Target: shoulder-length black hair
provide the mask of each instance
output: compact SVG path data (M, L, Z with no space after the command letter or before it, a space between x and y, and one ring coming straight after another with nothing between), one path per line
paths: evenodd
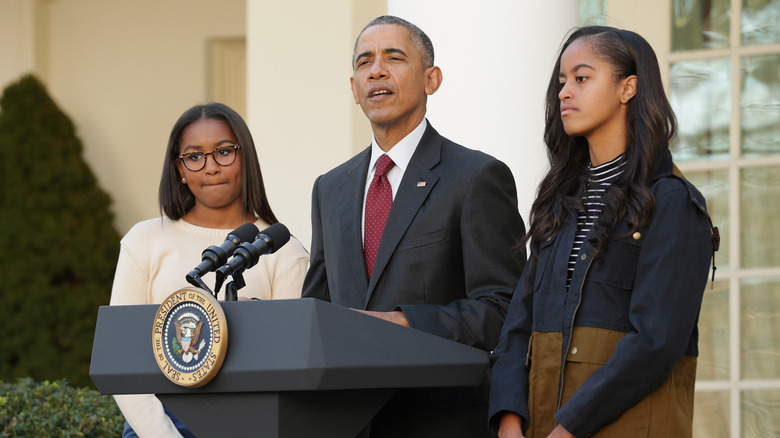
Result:
M197 105L184 112L175 123L171 131L168 142L159 189L158 200L161 212L173 220L181 219L195 204L195 198L186 184L182 184L176 164L178 159L182 133L191 124L202 119L215 119L224 121L230 128L241 148L241 192L243 212L248 215L258 217L268 224L273 224L278 222L268 202L255 146L250 132L243 118L232 109L222 103L210 103L205 105Z
M545 128L544 138L550 163L550 169L541 183L531 211L529 232L525 239L531 241L532 258L541 243L558 232L567 215L566 207L580 206L579 194L584 187L586 167L589 159L588 143L584 137L569 136L564 129L560 114L559 81L562 54L575 40L584 39L595 54L614 68L615 82L634 74L637 78L636 94L628 103L627 120L628 142L624 154L625 170L619 179L605 195L606 208L600 215L596 225L597 241L596 252L603 249L611 229L619 219L626 216L634 231L648 224L654 215L655 201L649 190L653 170L669 149L669 144L676 134L677 125L675 116L663 90L658 62L654 51L646 40L634 32L603 26L590 26L577 29L571 34L562 46L550 79L546 95Z

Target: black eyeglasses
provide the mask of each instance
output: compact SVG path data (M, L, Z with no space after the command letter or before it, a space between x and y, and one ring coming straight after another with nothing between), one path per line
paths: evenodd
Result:
M225 145L217 148L210 152L204 152L198 151L181 154L178 157L187 169L194 172L202 170L205 166L207 160L207 156L211 155L215 162L219 165L224 167L232 165L235 161L237 155L237 151L240 147L240 145Z

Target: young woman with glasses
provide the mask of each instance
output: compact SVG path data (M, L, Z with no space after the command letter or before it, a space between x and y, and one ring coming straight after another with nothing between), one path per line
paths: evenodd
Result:
M169 138L159 189L159 203L163 216L138 223L123 238L112 292L111 305L158 304L173 292L189 285L184 276L200 263L202 251L212 245L220 245L231 231L248 222L253 222L260 231L277 222L268 202L253 139L245 122L236 112L223 104L213 103L193 107L183 113L174 125ZM257 265L244 272L245 287L239 291L239 299L255 298L264 299L299 298L308 263L308 254L298 240L291 236L289 242L274 253L261 257ZM114 397L128 422L123 437L145 436L166 437L192 436L188 430L169 413L153 395L126 395ZM202 278L207 285L215 283L212 272Z

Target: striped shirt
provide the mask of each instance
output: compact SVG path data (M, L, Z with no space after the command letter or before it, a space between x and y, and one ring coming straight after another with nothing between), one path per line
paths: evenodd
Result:
M603 199L605 193L623 172L625 162L622 154L611 161L594 167L588 164L588 175L582 201L584 209L578 211L577 226L574 242L568 263L567 284L567 290L570 285L577 258L584 241L606 204Z

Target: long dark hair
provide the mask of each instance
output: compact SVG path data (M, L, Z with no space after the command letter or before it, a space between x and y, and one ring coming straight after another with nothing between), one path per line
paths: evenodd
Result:
M204 105L197 105L184 112L175 123L171 131L168 142L159 189L158 199L160 210L172 220L181 219L195 204L195 198L187 185L181 183L176 164L178 159L182 133L191 124L202 119L215 119L224 121L229 126L241 148L241 195L244 214L258 217L268 224L273 224L278 222L268 203L256 150L251 134L245 122L238 113L222 103L211 103Z
M654 51L646 40L634 32L603 26L590 26L574 30L562 46L550 79L546 96L546 114L544 139L551 168L541 182L530 216L530 227L524 243L530 240L532 271L535 267L539 245L559 231L567 215L566 207L581 207L580 195L586 180L586 165L589 159L588 143L584 137L574 137L566 134L560 115L559 76L562 55L572 42L584 37L594 53L614 68L615 82L632 75L637 75L636 95L629 101L627 114L628 144L624 153L624 173L605 195L605 208L599 216L595 229L597 238L596 253L604 249L611 229L620 218L627 217L633 232L649 224L654 214L655 200L649 190L653 169L669 149L669 144L676 134L677 126L676 119L663 89L658 62Z

